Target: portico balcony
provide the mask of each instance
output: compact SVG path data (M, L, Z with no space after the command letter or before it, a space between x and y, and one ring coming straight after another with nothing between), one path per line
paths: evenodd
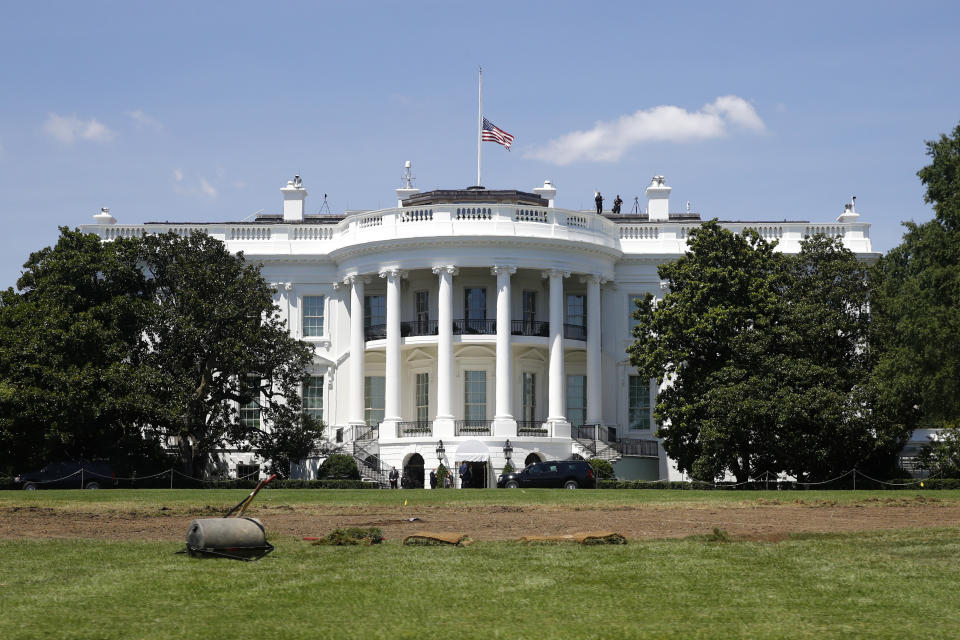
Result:
M492 435L492 420L457 420L455 423L455 436L488 436Z
M397 423L397 436L401 438L406 437L432 437L433 434L432 421L423 420L421 421L407 421Z
M452 335L495 335L497 331L497 321L493 319L457 319L453 321ZM549 337L550 322L545 321L512 320L511 325L511 334L515 336ZM438 322L434 320L416 320L400 322L401 337L432 336L438 335ZM586 341L587 337L587 326L575 324L564 324L564 337L569 340ZM377 324L365 327L364 331L365 341L387 339L387 324Z

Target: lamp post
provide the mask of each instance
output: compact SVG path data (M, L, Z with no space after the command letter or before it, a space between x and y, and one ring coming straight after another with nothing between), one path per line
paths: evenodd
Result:
M439 440L436 449L436 454L439 462L442 464L443 460L443 457L445 453L445 448L442 440Z
M511 461L513 450L513 448L508 438L503 446L503 451L505 458L508 463Z

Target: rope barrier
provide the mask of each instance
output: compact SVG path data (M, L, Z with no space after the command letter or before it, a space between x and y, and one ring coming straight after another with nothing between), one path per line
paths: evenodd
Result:
M184 478L200 482L215 484L218 483L227 483L251 478L254 476L259 476L260 472L256 471L250 473L236 478L214 479L208 479L198 478L185 474L174 468L171 468L157 473L145 476L118 477L110 475L110 476L85 469L80 469L68 475L49 480L35 480L27 481L33 484L47 484L59 482L81 474L85 477L88 476L110 480L121 481L141 481L176 474ZM0 478L4 478L13 479L13 476L0 476Z

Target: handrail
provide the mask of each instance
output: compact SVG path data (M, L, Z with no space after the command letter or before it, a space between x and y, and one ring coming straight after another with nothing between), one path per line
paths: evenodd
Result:
M455 420L455 436L466 435L492 435L492 420Z

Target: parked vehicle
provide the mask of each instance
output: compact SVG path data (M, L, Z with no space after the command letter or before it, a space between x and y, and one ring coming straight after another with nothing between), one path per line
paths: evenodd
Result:
M96 489L112 487L116 484L115 475L110 465L106 463L84 461L74 462L49 463L38 471L20 474L14 478L15 484L20 484L24 490L49 489Z
M504 488L563 488L567 489L588 488L596 488L596 477L592 467L588 462L580 460L564 460L543 462L531 464L521 471L517 471L501 475L498 479L497 487Z

